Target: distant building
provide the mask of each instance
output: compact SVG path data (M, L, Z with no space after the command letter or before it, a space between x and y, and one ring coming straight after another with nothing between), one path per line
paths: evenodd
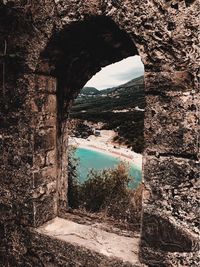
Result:
M101 136L101 132L98 130L94 130L94 135L97 137Z

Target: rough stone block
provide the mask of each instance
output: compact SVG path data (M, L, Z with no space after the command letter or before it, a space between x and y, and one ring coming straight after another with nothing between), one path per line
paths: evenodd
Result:
M163 93L167 91L190 91L195 90L195 85L193 80L193 76L187 71L175 71L173 72L146 72L145 75L145 91L148 92L157 92L158 94Z
M57 177L57 170L55 166L51 166L53 167L46 167L42 169L40 169L36 172L33 173L33 188L37 188L42 185L45 184L47 184L51 182L56 181Z
M0 162L4 163L3 162L4 160L3 151L4 142L3 139L3 135L0 134Z
M199 114L198 109L198 101L197 96L189 93L177 93L169 92L162 96L148 95L146 98L145 127L145 132L146 153L161 154L176 154L187 156L185 155L193 156L197 157L198 153L198 143L199 131L198 118Z
M4 134L4 135L9 134L16 134L19 130L18 131L19 124L22 118L21 118L20 114L11 113L3 116L0 116L0 133ZM3 134L2 137L3 138Z
M34 219L35 210L34 209L33 201L30 196L30 193L26 200L25 198L23 201L20 201L16 199L13 208L13 214L16 214L15 221L16 219L19 223L21 225L34 227L35 224Z
M56 166L52 169L50 170L56 169L57 163L57 158L56 149L52 149L54 150L45 151L41 151L41 152L34 155L33 163L34 165L34 173L39 172L45 173L43 172L47 170L47 167L52 167L53 165ZM54 177L56 176L54 171L53 170L52 174Z
M199 253L197 252L164 252L158 249L159 250L152 249L149 247L141 247L140 250L140 258L143 263L147 264L147 266L162 267L169 267L174 266L172 267L181 266L185 266L189 267L190 266L194 267L198 266L200 258L199 257Z
M173 219L166 215L162 212L156 212L156 213L152 210L145 210L143 216L142 234L141 239L141 246L145 247L149 247L153 248L157 250L169 252L187 252L198 251L199 247L198 242L198 236L191 233L186 228L186 230L178 225Z
M70 20L71 16L72 18L74 13L79 7L79 11L86 15L90 14L91 15L96 15L101 14L100 8L101 2L98 0L91 1L87 3L86 1L82 2L81 5L77 5L79 4L75 1L70 3L70 4L66 2L67 3L64 3L60 0L58 0L57 3L57 8L58 12L65 23ZM64 11L65 16L62 16L62 15Z
M166 266L193 266L195 267L199 265L200 259L199 251L195 251L197 252L185 253L167 253L166 258Z
M0 182L1 184L2 196L6 196L11 195L9 196L20 195L17 197L25 197L29 194L32 187L33 180L33 176L32 173L26 172L26 170L19 170L18 172L14 170L7 170L4 169L0 170Z
M4 112L16 111L21 112L19 111L24 111L27 116L37 112L50 113L56 113L56 82L54 78L31 74L29 75L23 75L19 78L14 86L15 88L15 95L12 89L9 96L7 92L7 100L8 104L7 111Z
M22 91L26 91L30 93L41 94L43 93L48 94L55 94L56 92L56 78L50 77L52 76L48 76L33 74L24 74L17 82L17 88L21 88Z
M3 223L7 223L11 222L20 224L33 226L34 224L34 215L33 202L30 197L31 193L30 191L28 192L25 191L24 196L22 190L17 190L10 188L6 188L4 185L4 188L1 188L0 193L0 212L1 222Z
M50 220L55 218L57 214L56 215L57 204L57 200L56 192L52 192L51 194L42 196L42 197L38 198L38 200L34 200L33 204L34 208L34 226L36 227L40 226L46 222Z
M181 188L182 186L186 186L191 187L192 183L194 183L198 180L199 176L199 172L198 172L200 165L199 161L187 159L172 157L161 157L149 156L145 156L143 162L144 160L144 173L145 181L151 185L159 183L160 187L166 187L166 189L170 187L177 188Z
M5 227L3 224L0 224L0 241L1 239L0 244L0 260L1 266L6 266L7 264L7 258L6 260L7 255L6 242Z
M55 148L54 150L47 152L46 157L46 164L45 162L46 166L52 165L55 165L56 163L57 157Z
M5 223L6 221L11 220L15 217L14 216L12 212L12 203L13 199L11 194L9 190L5 188L4 189L2 185L0 191L0 213L1 223Z
M4 153L4 164L5 164L7 169L14 169L19 170L20 168L25 169L30 169L33 165L33 155L31 154L23 154L19 152L21 151L15 150L16 152L16 154L12 152L15 152L13 151L9 153L7 152Z
M166 259L166 255L167 253L158 249L155 250L155 248L152 249L151 247L143 245L145 244L143 242L140 247L140 251L139 256L141 262L147 265L144 266L162 267L168 267L167 261ZM174 255L174 252L173 253Z
M144 163L144 172L146 192L143 199L143 204L147 204L156 205L156 207L167 211L169 215L174 217L177 221L187 223L188 227L197 233L198 231L199 211L200 213L199 204L200 200L198 190L199 192L199 162L192 160L183 159L179 159L172 157L162 157L158 158L149 156L145 158Z
M3 131L2 135L3 145L2 149L4 158L3 163L5 168L11 168L12 165L12 169L14 169L18 170L19 168L26 169L28 169L27 170L31 168L33 164L33 154L32 156L33 148L33 131L27 121L24 115L23 117L23 114L19 120L19 113L15 118L19 121L18 122L17 126L12 126L14 127L9 126L5 129Z
M83 5L81 7L81 12L83 12L83 14L88 14L86 15L90 14L93 15L97 15L101 14L100 9L101 5L101 1L99 0L95 0L91 2L83 2Z
M23 225L35 226L37 224L45 222L48 218L53 219L56 212L56 175L51 179L55 179L51 182L48 175L41 181L42 185L37 184L37 188L33 188L33 180L31 176L29 180L21 175L11 175L9 181L5 179L1 184L0 193L0 213L1 221L5 223L9 221L16 221ZM9 173L12 174L12 172Z
M55 148L56 144L56 131L54 129L50 129L48 130L40 130L39 132L35 133L34 140L34 149L35 153L42 150L46 151L49 150L53 150Z
M30 194L29 198L25 199L22 201L20 201L16 199L11 211L11 215L14 216L10 219L17 221L20 225L35 227L39 226L48 221L56 217L56 194L54 189L51 193L47 192L48 189L43 187L44 188L40 188L41 191L34 192Z
M30 107L31 112L39 112L43 114L56 114L56 96L52 94L38 94L35 96L31 97L31 99L27 101L27 105L31 106Z
M56 78L55 78L48 76L36 75L35 83L36 91L48 93L56 93Z
M6 267L9 266L26 266L21 263L21 257L27 253L27 247L29 242L29 236L30 236L26 228L20 225L18 221L12 222L14 223L9 223L5 224L6 238L7 249L6 250L7 263Z
M33 162L34 166L34 171L37 170L44 168L45 166L46 152L42 151L43 152L37 153L36 154L35 153Z
M29 121L29 126L28 124L29 130L30 130L34 133L42 131L46 131L46 132L50 131L50 129L54 130L56 133L56 127L57 125L56 120L56 116L53 116L56 114L45 114L41 113L37 112L39 113L35 113L30 116L27 116L27 120Z
M27 253L24 257L24 264L20 266L26 266L26 264L33 264L29 266L36 266L40 267L45 266L56 266L91 267L142 267L143 265L139 263L137 255L137 248L138 242L137 238L131 238L128 244L124 242L124 239L129 239L129 238L102 231L101 235L98 234L99 230L92 226L87 226L70 222L68 222L67 227L63 224L56 224L64 219L57 218L38 229L29 229L30 233L28 234L30 241L27 247ZM120 251L120 239L122 240L122 244L126 246L130 245L124 256L123 251L123 246ZM132 258L126 259L128 252L132 253ZM112 236L114 240L114 246L112 243ZM111 245L112 249L106 249ZM86 242L86 246L82 244ZM101 240L103 235L104 236L103 240ZM87 237L87 231L89 236ZM78 240L82 240L79 243ZM101 248L103 245L103 251Z

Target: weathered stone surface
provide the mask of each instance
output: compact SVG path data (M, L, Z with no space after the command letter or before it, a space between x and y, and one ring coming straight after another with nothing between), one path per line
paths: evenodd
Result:
M38 267L43 266L47 266L50 264L53 266L84 266L95 267L99 266L104 267L122 267L120 266L127 267L138 267L142 264L135 264L133 265L129 263L118 260L114 258L109 258L102 255L86 249L86 248L79 246L60 241L44 235L34 233L31 237L31 247L27 254L23 257L24 261L23 264L32 264L29 266L33 266L37 265ZM44 251L44 250L48 253L41 253L42 258L38 257L39 256L34 257L31 255L38 255L38 253Z
M6 267L37 266L123 266L114 261L107 263L101 256L81 251L78 246L71 246L67 248L65 243L34 233L28 234L24 225L38 226L58 215L62 215L67 206L67 179L66 175L67 133L65 126L71 102L91 76L106 65L135 54L140 54L146 70L145 78L147 101L145 120L145 129L146 147L144 167L144 179L147 191L144 201L144 211L141 246L141 260L151 266L197 266L197 253L195 237L197 233L197 212L198 194L196 181L199 168L196 162L199 155L198 146L199 134L198 130L199 106L197 73L199 68L198 23L199 1L123 0L86 1L82 0L58 1L47 0L29 1L8 0L0 2L0 63L2 67L0 89L0 159L2 163L0 167L0 212L1 217L0 236L3 240L0 244L0 264ZM155 227L150 228L152 221Z
M6 248L6 243L5 228L4 224L0 224L0 241L1 239L0 246L0 262L2 266L6 266L7 262L6 264L7 259L6 254L7 253Z
M198 89L194 82L192 75L192 74L186 71L175 71L173 72L159 72L155 73L151 72L146 72L145 75L145 91L148 92L152 92L160 94L170 91L179 91L184 92L184 91L188 92L197 90Z
M147 104L145 115L146 116L145 123L145 133L146 149L146 153L163 154L168 154L181 155L190 157L192 156L197 157L199 150L199 127L198 123L199 113L199 100L198 96L193 93L187 92L184 93L180 92L169 92L162 95L148 95L146 98L146 106Z
M177 266L175 265L184 266L198 266L200 259L199 252L198 250L195 254L193 253L168 253L166 256L166 262L167 262L166 266Z
M193 234L179 225L174 219L170 220L170 217L168 215L164 215L164 213L161 209L156 211L148 209L150 210L144 209L143 220L142 243L141 245L153 248L153 247L157 250L169 252L186 252L199 251L198 235Z
M181 224L183 228L187 225L191 231L198 233L199 215L199 201L200 201L198 192L199 190L199 162L193 160L183 159L177 159L173 157L161 157L159 158L148 156L145 161L144 175L146 178L145 186L147 191L146 196L143 200L144 203L153 205L156 203L157 208L167 212L168 216L172 216Z
M34 96L34 101L32 98L30 104L30 109L34 112L40 112L49 114L53 113L54 115L56 111L56 97L53 95L48 95L40 94L39 96L35 97Z
M33 196L36 195L39 185L48 188L41 193L49 197L53 191L49 191L50 184L56 181L57 173L51 173L51 180L49 175L44 175L40 181L35 182L34 172L40 168L46 166L46 158L48 151L55 149L56 143L56 99L54 94L55 86L54 79L50 78L48 83L48 78L41 77L40 91L37 89L40 76L31 75L21 76L25 79L20 78L14 85L15 91L18 96L17 100L20 105L16 106L12 99L16 94L9 94L7 99L8 105L2 106L1 127L0 126L2 151L1 155L2 159L2 163L0 171L1 191L1 208L2 221L12 220L16 220L24 225L36 225L36 215L40 214L40 220L42 224L46 219L54 217L55 204L49 203L44 205L50 216L40 213L41 208L37 205L33 203ZM35 99L41 100L38 105L38 107L34 102L34 106L26 105ZM43 162L37 151L43 152L45 157ZM43 201L40 194L37 198L39 202ZM53 206L54 210L49 208L49 205ZM56 184L53 189L55 191ZM40 104L42 101L42 107ZM14 104L15 108L12 108ZM42 86L44 86L42 91Z
M162 267L166 267L185 266L194 266L194 267L198 266L199 262L199 257L198 252L194 254L195 253L180 253L176 252L170 253L163 253L163 251L159 251L152 250L148 248L148 250L145 246L141 248L143 260L145 260L149 264L148 266Z
M139 239L137 238L121 236L114 233L106 232L98 228L93 225L88 225L80 224L60 218L57 218L38 228L37 232L45 236L49 236L53 239L55 238L61 241L65 241L66 247L75 245L79 246L79 250L84 247L83 252L86 252L88 249L88 253L101 255L102 258L104 258L104 266L110 266L112 258L114 267L114 262L120 264L127 266L140 266L138 259L138 245ZM79 261L80 262L85 260L84 253L81 260L80 258ZM97 262L94 266L98 266Z
M40 132L36 133L34 137L34 151L37 152L43 150L45 151L54 149L56 144L56 135L55 130L40 130Z
M37 188L41 186L42 185L46 185L48 183L55 182L57 179L57 170L55 166L50 166L39 169L39 170L34 172L33 175L33 188Z
M52 150L48 152L47 151L46 158L46 163L45 161L46 166L51 166L52 165L56 162L57 158L56 159L57 154L56 156L56 150L54 150L56 149Z
M199 235L189 231L187 227L179 224L180 220L175 220L168 214L163 212L162 208L155 210L155 206L150 207L148 204L144 209L143 220L142 237L141 235L140 253L142 261L145 261L150 266L179 266L176 264L180 264L180 266L198 266L199 256L198 257L199 249Z
M169 157L164 157L146 156L144 161L145 165L144 171L147 183L155 183L155 185L160 185L160 188L168 187L169 188L180 188L183 186L188 186L192 183L198 182L199 178L199 172L198 174L199 166L199 162L191 159L177 158L173 156ZM162 179L159 177L162 176Z
M42 195L39 195L38 198L35 199L33 203L35 212L34 217L34 225L35 227L39 226L48 221L54 219L57 213L57 200L56 191L53 187L50 193L48 188L42 191Z
M0 249L1 264L5 263L5 266L29 266L33 267L38 266L38 267L47 266L88 266L95 267L99 266L104 267L112 267L110 266L119 267L140 267L145 266L138 262L138 257L137 252L139 239L135 238L125 237L111 233L96 229L95 226L86 226L71 222L67 222L67 228L64 228L65 224L62 223L62 227L55 228L56 233L52 232L56 223L62 222L66 220L60 219L50 221L50 230L46 225L38 229L23 227L16 225L5 224L5 233L1 231L2 237L6 236L7 243L9 249L6 250L6 258L2 257L1 250ZM111 239L106 236L113 237L116 245L107 252L105 250L101 252L102 242L98 242L102 235L106 239L101 241L107 243L105 248L109 248ZM76 243L79 238L80 240L79 233L81 237L87 234L89 239L88 245L86 247ZM119 241L120 239L124 247L129 246L125 256L123 254L120 250ZM133 255L131 259L126 260L126 255L133 249ZM96 242L91 236L92 232L96 237ZM66 236L61 234L66 231ZM69 240L67 240L67 236L69 236Z

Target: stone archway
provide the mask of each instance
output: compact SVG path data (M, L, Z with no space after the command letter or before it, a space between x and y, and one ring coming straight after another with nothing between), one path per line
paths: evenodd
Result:
M22 4L21 1L6 1L0 5L1 19L1 62L2 68L1 129L2 163L0 179L1 183L1 228L2 243L0 252L3 264L7 266L20 266L20 262L26 257L28 263L34 241L27 242L24 233L28 234L31 240L35 240L34 234L30 234L27 226L36 227L57 216L61 216L66 206L65 162L63 158L65 151L62 145L65 134L58 125L62 125L70 101L89 77L101 67L138 51L145 65L146 104L145 133L146 145L144 167L144 177L146 188L143 205L144 207L141 240L141 260L150 266L171 266L180 264L187 266L196 266L198 253L197 240L197 192L196 181L198 177L198 108L199 100L197 94L197 33L195 27L197 20L198 1L168 1L164 2L158 1L107 1L87 2L83 1L72 1L68 4L62 1L47 1L45 7L42 2ZM99 39L95 40L95 45L88 49L88 43L81 42L78 51L74 50L75 33L80 32L83 39L88 37L86 27L95 32L98 28L100 40L107 51L106 55L100 54L97 61L92 54L98 46ZM76 80L76 72L81 74L82 80ZM110 58L110 47L114 56ZM93 22L91 17L97 17ZM67 46L62 45L67 42Z
M67 185L67 179L66 174L67 164L66 159L67 151L66 139L67 141L66 130L66 124L71 104L78 94L80 90L89 79L104 66L116 62L128 56L137 54L137 49L129 36L116 25L110 18L102 16L94 16L96 17L91 17L81 22L75 22L55 34L48 44L43 53L41 53L40 62L37 67L37 73L44 75L50 75L56 78L57 82L57 106L58 122L57 126L58 142L57 148L59 153L59 158L58 162L61 174L58 182L60 203L58 206L59 211L62 210L66 213L67 203L66 205Z

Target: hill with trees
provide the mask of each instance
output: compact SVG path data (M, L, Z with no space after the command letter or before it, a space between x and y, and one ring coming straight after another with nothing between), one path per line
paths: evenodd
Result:
M93 87L85 87L81 90L80 94L82 97L85 96L87 97L89 95L95 95L100 93L101 92L97 89Z
M145 105L144 84L144 80L143 76L132 80L125 84L115 87L99 91L95 88L83 88L79 96L75 101L71 111L71 118L74 119L80 119L80 120L93 122L95 123L100 122L104 123L103 129L115 130L118 134L115 138L114 141L120 144L126 145L126 146L131 148L138 153L142 153L144 146L143 132L144 124L144 111Z

